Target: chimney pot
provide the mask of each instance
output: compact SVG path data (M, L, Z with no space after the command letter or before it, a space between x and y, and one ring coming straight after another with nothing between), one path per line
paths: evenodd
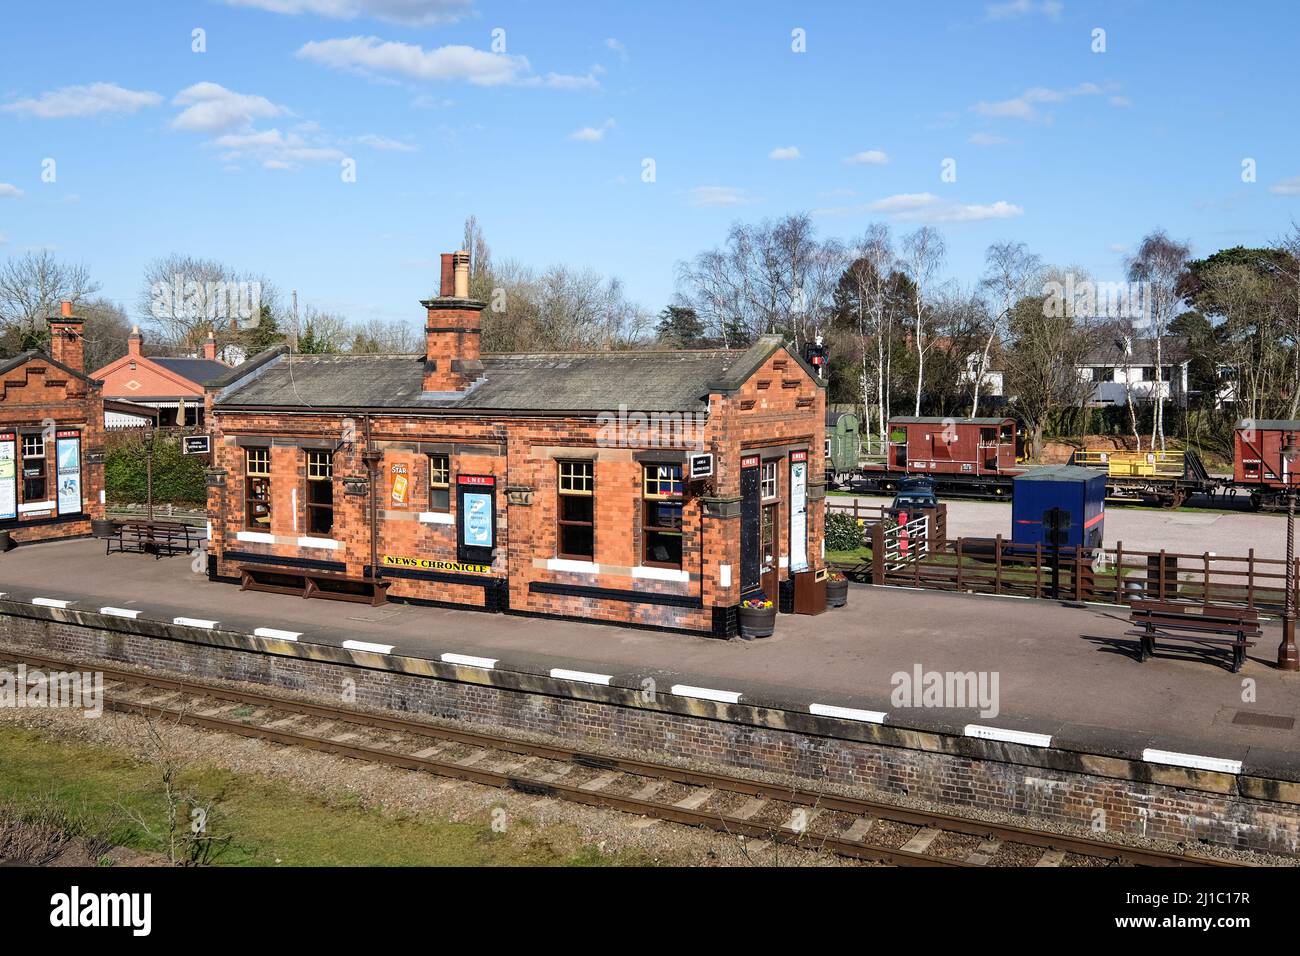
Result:
M65 318L73 317L73 303L69 300L63 300L61 303L61 316Z
M454 297L463 299L469 297L469 265L470 257L468 251L462 250L454 253Z
M444 297L451 297L454 293L454 253L442 253L441 258L441 278L439 296Z
M203 346L203 358L214 361L216 360L216 343L213 335L210 332Z

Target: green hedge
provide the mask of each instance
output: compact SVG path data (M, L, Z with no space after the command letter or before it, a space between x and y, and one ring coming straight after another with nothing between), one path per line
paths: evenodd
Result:
M156 438L154 448L153 485L155 502L202 507L206 505L206 489L204 473L207 456L182 456L180 436L159 434ZM144 503L147 499L147 467L142 430L133 429L129 432L110 432L106 444L105 468L106 498L112 503Z
M852 515L843 511L830 511L826 514L825 527L825 546L828 551L853 551L865 545L863 530Z

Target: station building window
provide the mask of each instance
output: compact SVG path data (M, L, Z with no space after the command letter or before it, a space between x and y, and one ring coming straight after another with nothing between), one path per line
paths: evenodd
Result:
M39 434L22 435L22 458L23 498L24 502L40 502L45 500L47 484L46 454L44 436Z
M270 447L246 449L245 487L246 508L245 513L246 527L252 530L269 531L271 519Z
M333 528L334 500L333 475L333 453L326 450L308 450L307 457L306 527L309 535L329 536Z
M583 560L594 560L594 461L557 461L558 479L557 553L559 557Z
M450 469L449 456L445 454L434 454L429 456L429 507L431 511L440 512L448 512L450 508Z
M683 489L683 470L681 464L653 464L645 466L643 484L644 512L643 537L643 561L646 565L681 569L683 559L682 536Z
M778 461L774 460L762 462L761 481L761 498L766 499L776 498L778 494L778 479L777 475Z

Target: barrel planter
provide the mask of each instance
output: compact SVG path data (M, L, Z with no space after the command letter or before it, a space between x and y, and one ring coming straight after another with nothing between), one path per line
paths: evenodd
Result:
M772 601L745 601L740 607L738 613L741 636L745 638L760 638L769 637L774 633L777 609Z
M91 531L94 538L105 539L112 537L116 532L117 526L117 522L107 519L92 519L91 524Z
M844 575L835 573L826 582L826 598L828 607L842 607L846 605L848 594L848 580Z
M0 530L0 554L9 550L13 547L13 541L9 530Z

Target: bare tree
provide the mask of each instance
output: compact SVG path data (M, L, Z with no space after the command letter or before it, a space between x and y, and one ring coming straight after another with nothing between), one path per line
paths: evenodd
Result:
M0 347L11 354L31 345L33 337L42 338L47 318L58 314L61 301L70 300L77 306L100 289L99 284L91 279L88 269L82 264L61 262L47 249L8 258L0 270Z
M470 253L470 267L471 283L477 278L490 275L492 270L491 254L490 250L476 216L471 215L465 220L462 248Z
M1144 237L1135 255L1128 260L1129 280L1143 283L1149 331L1155 347L1154 411L1151 441L1153 449L1157 443L1163 452L1165 446L1163 411L1164 407L1163 364L1164 339L1169 324L1181 311L1182 300L1178 290L1179 281L1186 267L1190 251L1187 244L1173 241L1163 230L1156 230Z
M260 320L264 309L277 318L281 315L278 288L263 275L239 271L220 262L182 254L174 253L154 260L146 267L136 307L141 319L151 327L161 345L187 353L199 348L210 332L223 345L238 338L241 331Z
M1004 241L989 246L985 255L986 268L982 286L993 299L997 311L992 315L985 340L973 371L974 379L970 412L970 418L977 417L982 384L989 370L992 349L999 336L1005 336L1007 323L1011 310L1019 299L1034 293L1042 275L1042 263L1038 256L1028 252L1026 244L1020 242Z
M902 260L907 271L914 284L913 316L914 320L914 340L917 356L917 374L915 396L915 415L920 415L924 381L924 369L926 345L924 328L925 296L930 290L930 284L943 262L945 255L945 246L941 235L932 226L922 226L902 239Z

